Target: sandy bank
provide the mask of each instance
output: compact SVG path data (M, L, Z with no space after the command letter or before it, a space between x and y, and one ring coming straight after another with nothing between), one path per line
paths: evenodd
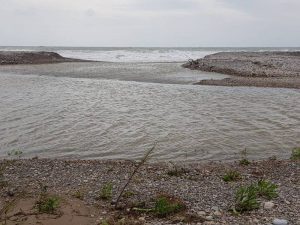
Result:
M234 76L220 80L204 80L199 82L198 84L207 85L236 86L247 86L270 87L293 88L300 88L300 52L222 52L206 56L202 59L192 60L182 66L182 67L198 70L221 73Z
M42 64L51 63L72 62L85 62L86 60L75 59L71 58L66 58L54 52L33 52L13 51L0 51L0 65L4 65L25 64Z
M13 206L7 211L8 224L14 224L18 221L24 221L20 224L38 223L47 224L105 224L100 222L112 218L116 218L126 220L130 218L137 222L132 223L128 222L124 224L178 224L189 215L193 218L189 224L271 224L274 218L282 218L288 220L290 224L299 224L300 198L300 163L296 161L284 160L285 161L272 160L253 162L249 165L243 166L238 163L179 164L174 165L165 163L161 164L147 164L142 167L126 190L126 194L122 197L119 211L113 208L110 200L99 199L100 190L108 183L112 184L112 200L116 198L122 187L136 166L136 162L126 161L71 161L40 159L30 159L26 160L0 161L2 178L0 202L0 211L13 201ZM267 209L263 205L271 200L260 198L259 203L261 208L235 216L228 210L234 205L235 193L239 187L255 183L262 179L266 179L278 185L278 197L270 201L275 205ZM152 214L132 211L134 206L150 208L153 204L154 198L162 193L181 199L187 207L185 214L172 215L166 218L158 218ZM41 186L47 186L48 192L58 196L62 199L58 215L39 215L34 210L34 205L41 191ZM241 175L241 179L226 183L222 178L225 172L231 170L238 171ZM4 219L3 209L1 219Z

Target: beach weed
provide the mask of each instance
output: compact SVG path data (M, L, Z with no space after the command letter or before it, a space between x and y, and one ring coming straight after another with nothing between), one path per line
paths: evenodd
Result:
M123 197L128 198L129 198L135 195L135 193L131 191L127 191L123 193Z
M245 157L243 160L242 158L239 162L240 165L246 166L252 163L247 159Z
M73 193L73 197L74 197L78 199L83 200L84 196L84 193L82 191L78 190Z
M111 225L105 220L101 222L101 225Z
M276 198L278 196L277 189L278 186L269 181L265 180L259 180L256 187L257 191L257 194L262 197L264 197L270 200L271 199Z
M243 213L241 212L250 211L259 208L259 204L257 200L257 190L256 186L252 185L251 185L247 187L241 187L237 190L235 198L235 210L238 212Z
M105 183L100 192L99 198L100 196L100 199L104 200L108 200L112 198L112 193L113 185L111 183L107 183L106 185Z
M238 171L230 170L231 171L227 171L225 175L223 176L223 180L226 182L236 181L240 179L241 179L241 175Z
M161 217L165 217L169 215L174 214L181 211L185 209L186 207L184 203L178 199L165 195L160 195L162 196L158 196L155 202L154 212L157 216Z
M292 160L300 160L300 147L296 148L294 148L292 152L291 159Z
M247 155L248 157L248 153L246 147L244 150L240 152L242 158L239 162L240 165L246 166L250 164L250 160L249 162Z
M58 197L54 196L48 196L40 199L37 203L38 211L41 213L53 214L57 209L58 208L60 203L60 199Z

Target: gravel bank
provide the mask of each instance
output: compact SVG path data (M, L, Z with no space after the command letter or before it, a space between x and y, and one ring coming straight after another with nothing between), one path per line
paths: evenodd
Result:
M272 160L253 162L247 166L241 166L238 162L228 163L184 164L179 163L175 165L166 163L144 165L136 175L127 189L131 194L122 198L120 205L124 207L122 211L113 209L109 201L98 200L99 192L104 185L109 183L113 184L113 199L115 199L120 190L136 166L136 162L126 161L70 161L43 159L25 159L10 161L0 161L2 168L2 178L8 185L0 186L1 194L0 210L19 193L23 193L21 198L37 199L41 184L48 186L48 191L57 195L62 196L69 202L74 201L74 193L79 190L83 197L80 201L86 207L92 207L91 211L97 208L97 213L86 217L93 222L85 224L98 224L102 219L115 215L132 215L131 206L144 202L146 207L153 205L153 198L159 194L164 193L181 199L187 205L187 213L199 216L192 224L271 224L275 218L288 220L290 224L300 224L300 162L285 160L284 161ZM235 191L241 186L248 185L256 182L261 179L267 179L278 185L279 196L270 202L271 208L266 209L263 205L270 200L260 199L260 208L256 210L237 216L228 211L234 205ZM143 224L180 224L181 217L176 215L165 219L159 219L150 214L134 214L135 218ZM242 178L235 182L223 182L222 177L227 170L235 170L241 172ZM169 173L175 169L182 172L175 175Z
M87 60L85 60L75 59L62 57L62 56L54 52L34 52L14 51L0 51L0 65L4 65L25 64L40 64L51 63L72 62L83 62Z
M198 83L204 85L240 86L276 87L287 88L300 88L300 52L221 52L204 57L204 58L191 61L183 65L183 67L198 70L221 73L224 74L233 75L233 77L220 80L204 80Z

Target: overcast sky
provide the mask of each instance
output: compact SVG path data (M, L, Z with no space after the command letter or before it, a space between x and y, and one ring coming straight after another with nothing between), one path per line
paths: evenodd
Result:
M218 46L300 46L300 0L0 0L0 45L69 46L197 46L201 47Z

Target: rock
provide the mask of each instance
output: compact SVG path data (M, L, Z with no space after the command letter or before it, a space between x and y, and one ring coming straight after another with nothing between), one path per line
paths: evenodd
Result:
M270 201L271 202L265 202L263 206L265 210L266 209L271 209L276 205L274 203Z
M15 189L14 188L10 188L7 192L7 196L12 197L15 195Z
M145 217L139 217L138 220L141 221L145 221Z
M259 220L255 218L253 219L252 219L251 223L254 224L259 224Z
M197 214L200 216L205 216L206 214L206 212L204 211L199 211Z
M217 217L223 216L222 215L222 213L220 211L216 211L212 214Z
M212 221L213 220L213 216L207 216L204 218L208 221Z
M213 225L217 224L213 221L207 221L202 224L206 225Z
M273 221L273 225L287 225L288 223L288 221L284 219L279 219L275 218Z
M219 207L215 206L214 205L211 209L215 211L219 211Z

